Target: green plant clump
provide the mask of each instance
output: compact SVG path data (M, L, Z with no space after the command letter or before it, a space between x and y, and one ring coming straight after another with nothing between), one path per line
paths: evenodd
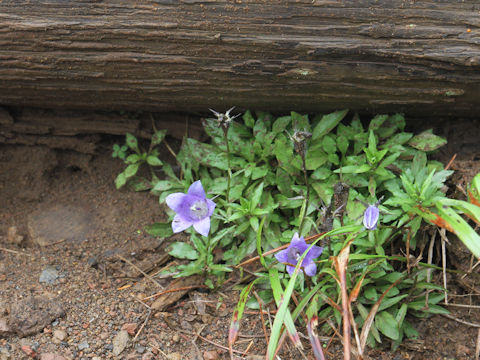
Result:
M172 243L170 254L187 262L174 268L175 277L205 273L205 282L212 288L219 285L235 267L246 267L242 262L248 256L259 255L258 262L254 262L255 280L244 289L233 317L229 345L233 346L245 305L256 308L273 300L279 308L271 333L268 355L272 359L283 331L300 347L295 325L300 317L307 327L315 356L320 359L322 350L314 331L317 320L322 319L321 333L328 334L347 324L354 329L359 353L367 343L372 347L388 338L396 348L405 337L415 338L417 334L406 314L423 317L448 311L438 304L444 299L443 288L430 282L431 271L437 267L419 261L413 265L409 255L426 246L425 227L441 226L455 232L476 256L480 255L480 238L459 215L464 213L477 222L480 218L478 198L480 179L472 183L469 202L449 199L445 196L445 181L453 173L438 162L428 159L427 155L445 144L446 140L433 134L431 130L416 135L405 130L405 119L401 114L376 116L365 125L356 114L346 122L347 110L311 118L294 112L287 116L275 117L268 113L244 113L241 121L235 121L229 111L224 114L214 112L216 117L205 119L203 126L211 141L203 142L185 137L176 159L181 170L178 176L170 164L160 162L155 147L162 141L153 140L149 152L141 152L131 135L127 135L127 145L135 153L124 158L128 166L116 181L118 188L135 175L141 163L162 167L166 179L152 178L145 187L158 196L161 204L181 200L181 193L190 202L190 187L197 179L217 206L212 216L207 216L200 198L190 208L193 214L202 214L191 223L210 220L209 236L200 236L190 227L190 241ZM309 251L320 244L324 251L315 262L315 275L305 276L302 260L311 262ZM146 230L155 236L168 237L173 233L170 223L156 223ZM297 253L291 262L278 262L278 251L291 242L285 257L293 248ZM295 233L306 239L309 247L298 251L292 240ZM254 285L260 298L247 298ZM298 301L296 306L291 307L290 298L294 292Z

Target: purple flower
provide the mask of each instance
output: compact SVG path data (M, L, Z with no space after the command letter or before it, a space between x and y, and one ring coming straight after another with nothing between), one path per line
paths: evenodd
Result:
M368 206L364 213L363 222L364 225L367 230L375 230L377 226L377 224L379 217L379 210L377 206L375 205L371 205L369 206Z
M207 237L210 229L210 218L215 208L216 204L211 200L206 198L206 194L199 179L189 187L187 194L181 193L175 193L171 194L166 197L166 202L169 207L176 212L175 216L172 223L172 228L174 233L180 232L188 228L193 225L195 230L202 235Z
M279 252L275 255L276 259L280 262L289 264L296 265L299 259L302 255L309 247L305 240L303 236L299 238L298 233L295 233L292 238L291 242L288 248ZM308 252L303 260L302 265L305 271L306 275L311 276L315 275L317 270L316 264L313 260L321 255L323 248L318 246L314 245ZM295 267L287 264L287 270L290 275L294 274Z

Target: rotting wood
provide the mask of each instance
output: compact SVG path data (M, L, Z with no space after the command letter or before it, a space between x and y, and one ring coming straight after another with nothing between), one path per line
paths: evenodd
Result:
M480 105L480 3L476 1L426 0L422 1L384 0L317 1L307 0L265 1L258 0L230 1L165 0L31 1L3 0L0 5L0 104L14 106L56 107L85 109L205 112L209 107L221 111L233 106L282 112L290 111L319 112L343 108L376 112L404 111L411 114L437 116L477 116Z

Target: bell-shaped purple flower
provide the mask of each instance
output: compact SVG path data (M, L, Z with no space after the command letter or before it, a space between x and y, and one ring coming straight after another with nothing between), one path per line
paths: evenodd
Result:
M376 229L379 217L379 210L377 206L375 205L372 205L368 206L364 213L363 222L364 225L367 230L374 230Z
M292 264L287 266L287 272L291 275L294 273L295 267L303 253L310 247L305 241L304 237L299 237L297 232L295 233L292 238L291 242L288 248L277 253L275 256L278 261L283 263ZM305 274L309 276L315 276L317 269L315 262L313 260L321 255L323 248L315 245L308 251L301 265L305 271Z
M187 194L181 193L175 193L171 194L166 197L166 203L176 214L172 223L172 229L175 234L188 228L193 225L195 230L202 235L208 236L210 228L210 218L215 208L216 204L211 200L206 198L206 195L200 180L198 180L189 187Z

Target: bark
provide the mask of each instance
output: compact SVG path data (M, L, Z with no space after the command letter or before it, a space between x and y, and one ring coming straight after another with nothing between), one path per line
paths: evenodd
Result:
M320 112L344 108L382 112L402 111L421 116L477 116L480 106L480 4L477 0L361 0L339 1L294 0L276 1L252 0L221 1L173 0L33 0L29 1L3 0L0 5L0 105L84 109L204 112L210 108L225 110L232 106L281 112L291 111Z

